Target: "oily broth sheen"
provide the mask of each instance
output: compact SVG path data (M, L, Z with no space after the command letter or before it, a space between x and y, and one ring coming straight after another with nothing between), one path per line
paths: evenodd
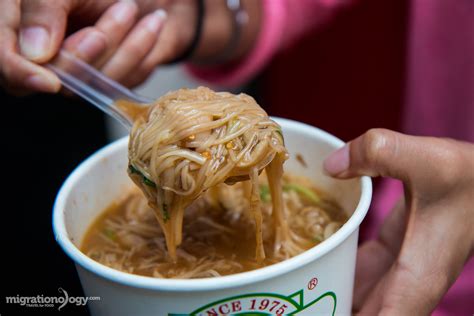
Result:
M234 260L243 266L242 271L252 270L273 263L267 257L262 264L255 263L255 235L246 233L244 225L239 225L240 231L232 235L233 239L231 244L227 238L222 238L218 235L205 237L206 242L213 245L220 257L230 260ZM105 210L103 214L95 221L88 231L82 246L82 252L87 253L92 249L98 247L107 247L109 243L101 237L106 225L104 221L108 218L124 217L125 209L124 204L113 204ZM202 247L193 247L192 240L185 236L193 236L193 231L187 234L185 229L183 243L179 248L198 258L202 256ZM174 264L170 262L168 263L173 266L177 269L190 269L190 263L184 260L179 260ZM139 275L152 276L152 269L146 268L142 269L135 269L134 273ZM137 251L137 253L132 257L131 262L138 266L140 259L140 255L141 251ZM212 211L209 217L215 219L219 219ZM225 221L221 218L218 224L225 225ZM164 255L163 262L168 262L168 258ZM228 274L233 274L230 270ZM155 247L151 246L151 250Z
M163 233L151 208L147 206L146 200L138 190L132 190L122 202L112 204L95 220L86 233L81 249L86 255L103 264L122 271L147 276L165 278L197 278L221 276L257 269L287 259L316 245L338 229L348 219L341 208L325 194L311 185L308 179L285 174L283 181L283 197L291 240L295 244L293 252L283 251L278 241L284 239L278 231L278 226L273 223L271 202L267 193L268 185L262 175L259 179L263 219L263 241L266 257L263 261L258 262L255 257L255 223L249 208L245 182L230 186L223 184L211 189L201 198L186 209L183 226L183 240L177 251L177 259L175 263L169 258Z

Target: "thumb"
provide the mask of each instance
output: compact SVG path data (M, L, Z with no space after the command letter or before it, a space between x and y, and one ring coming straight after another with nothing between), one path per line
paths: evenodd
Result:
M443 172L439 167L448 164L452 164L456 151L452 152L447 140L425 137L410 136L383 129L371 129L361 136L350 142L326 158L324 165L324 170L332 176L339 178L350 178L363 175L374 177L381 176L395 178L404 181L406 186L413 183L430 182L429 177L435 172L440 176L439 172ZM450 168L448 176L452 176L454 170Z
M98 18L115 0L86 1L58 0L21 0L21 20L19 30L19 46L22 55L33 62L40 63L48 62L59 50L64 39L68 20L68 14L73 13L82 22L90 20L93 17Z
M331 175L338 178L349 178L362 175L391 177L403 180L405 187L405 207L408 214L405 233L400 251L392 266L364 302L360 315L371 315L378 311L384 315L420 315L429 314L440 300L459 274L470 255L472 247L472 207L473 162L473 146L465 143L444 139L409 136L381 129L372 129L329 156L325 161L324 168Z
M45 62L52 58L58 51L65 34L68 13L71 9L72 1L65 1L61 0L57 1L41 0L23 0L21 3L21 20L19 34L19 41L21 54L32 61L40 63Z

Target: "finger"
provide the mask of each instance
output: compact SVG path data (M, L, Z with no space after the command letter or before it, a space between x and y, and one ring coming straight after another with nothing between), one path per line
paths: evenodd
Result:
M380 232L375 240L371 240L365 243L358 249L355 279L353 306L354 311L358 312L369 294L381 280L383 276L390 268L398 254L404 235L406 223L406 209L402 198L393 209L388 217L384 222L381 228Z
M123 81L123 79L133 73L142 62L145 57L155 45L158 38L159 33L162 28L166 15L165 11L159 10L144 17L127 36L113 56L101 70L108 76L118 81Z
M353 310L354 314L363 316L364 315L381 315L380 312L382 305L383 298L386 292L386 286L388 274L384 274L375 284L373 284L370 292L367 299L365 299L362 305L359 309ZM420 312L415 315L422 315ZM399 315L404 315L403 313Z
M172 60L181 53L183 43L179 38L176 31L176 27L180 27L171 23L171 18L168 18L164 25L156 44L148 54L138 66L135 71L121 81L123 85L130 87L134 87L144 82L155 70L158 65L165 64Z
M359 247L357 255L357 259L355 279L353 302L353 312L359 312L362 307L364 302L369 294L374 288L391 266L393 264L394 258L391 252L381 243L379 241L371 240Z
M194 34L194 28L188 26L193 24L196 15L195 8L184 3L177 3L169 8L167 12L168 16L156 44L151 51L142 62L140 66L140 73L151 73L157 65L165 64L173 60L183 52L188 46ZM143 76L133 76L133 79L127 77L127 81L135 84L143 81ZM187 23L182 23L184 19Z
M451 201L447 202L441 200L424 212L413 210L415 214L419 212L418 216L411 216L407 226L407 232L398 258L395 262L387 279L386 294L382 302L382 312L402 314L427 314L432 311L456 279L470 255L473 240L467 235L472 231L471 221L468 220L470 211L463 209L461 200L457 205ZM446 216L446 210L458 213L460 216Z
M154 66L161 64L165 64L169 62L179 55L181 51L180 45L180 39L178 38L176 29L172 29L172 22L168 23L165 23L159 39L158 40L157 44L143 62L143 64L149 66L149 67Z
M60 85L58 78L49 71L27 60L17 53L17 41L16 30L20 22L20 9L17 1L6 0L0 2L0 43L2 43L2 49L0 52L0 81L3 87L8 91L20 95L25 94L25 90L31 90L49 92L54 92L59 91Z
M3 55L0 61L0 65L2 65L2 80L6 89L17 94L24 89L29 90L54 93L52 92L58 92L61 86L59 79L50 71L26 60L21 56L14 53L8 52L1 55Z
M380 129L372 129L361 136L350 142L345 146L329 156L324 163L325 170L335 177L344 178L354 177L362 174L372 176L391 176L395 178L404 178L406 171L407 165L400 165L398 159L405 159L406 155L414 156L405 139L403 144L404 148L400 148L398 140L399 134L391 131ZM387 163L391 167L388 171ZM403 150L402 154L399 150Z
M107 47L107 39L104 34L93 27L87 27L73 34L66 39L63 45L63 48L74 54L74 55L88 63L91 63L104 53Z
M97 68L101 68L113 54L134 24L138 11L137 5L133 2L120 1L110 7L96 23L95 28L106 36L107 40L107 49L94 63Z
M466 193L452 197L449 195L439 196L436 203L422 203L419 199L407 200L410 211L405 235L401 230L398 234L404 235L402 247L397 258L386 275L380 281L364 302L360 311L361 315L379 313L385 315L427 315L433 310L455 280L471 255L472 238L468 235L472 234L472 221L470 221L471 206L473 203L472 194ZM454 186L454 191L459 192L460 188ZM386 239L391 239L389 234ZM468 188L472 189L472 183Z
M409 183L415 180L424 180L429 181L433 172L437 172L438 178L452 177L457 170L439 167L445 165L458 165L453 162L459 159L458 155L459 151L450 146L448 141L434 138L410 136L383 129L372 129L349 143L329 156L324 163L325 171L331 175L340 178L349 178L363 175L374 176L386 176L399 179Z
M124 86L131 88L133 88L141 84L147 80L152 74L156 69L157 68L152 68L145 66L142 64L138 66L137 70L132 73L128 76L122 79L121 82Z
M71 8L71 1L66 1L60 0L56 1L44 0L23 0L21 3L21 22L19 34L19 41L21 54L30 60L39 63L45 62L52 58L58 51L64 37L68 12Z
M20 22L20 8L18 4L18 1L14 0L4 0L0 2L0 34L3 34L5 32L11 33L15 31L18 26ZM2 44L6 44L3 41Z

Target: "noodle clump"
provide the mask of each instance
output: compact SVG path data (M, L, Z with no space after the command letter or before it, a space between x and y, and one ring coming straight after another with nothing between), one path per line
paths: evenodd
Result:
M215 92L207 88L201 87L195 89L183 89L169 93L159 99L150 109L147 116L142 116L137 119L130 135L129 150L129 174L131 178L143 192L160 225L165 237L168 254L173 261L177 260L177 247L182 243L183 233L182 229L185 208L189 206L205 192L222 183L232 184L243 180L243 196L247 201L255 224L256 254L257 263L263 261L265 257L262 228L263 215L262 214L258 178L259 173L265 168L273 206L271 214L282 245L289 247L291 239L283 208L281 180L283 170L282 166L288 155L283 142L283 136L280 128L250 96L243 94L235 95L224 92Z

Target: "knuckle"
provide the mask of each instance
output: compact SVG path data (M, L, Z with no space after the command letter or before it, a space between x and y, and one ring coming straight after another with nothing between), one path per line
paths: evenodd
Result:
M387 130L383 129L371 129L364 134L362 142L362 157L364 161L370 165L377 165L379 161L384 159L390 156L394 152L396 145L396 141L393 133Z
M141 43L137 42L132 42L134 43L131 43L125 47L124 48L124 52L128 59L129 58L136 58L136 56L144 56L147 51L146 47Z
M469 163L472 158L470 159L466 155L463 144L454 140L440 139L439 142L435 148L434 156L436 160L436 164L440 167L437 172L437 180L446 184L459 181L469 175L467 171L471 167Z
M139 65L137 72L139 74L142 76L147 76L153 71L156 66L156 64L150 61L144 61L143 63Z
M14 79L16 77L17 73L15 66L14 66L16 62L13 54L8 52L5 52L2 56L1 61L2 59L2 72L3 76L6 81L10 81Z

